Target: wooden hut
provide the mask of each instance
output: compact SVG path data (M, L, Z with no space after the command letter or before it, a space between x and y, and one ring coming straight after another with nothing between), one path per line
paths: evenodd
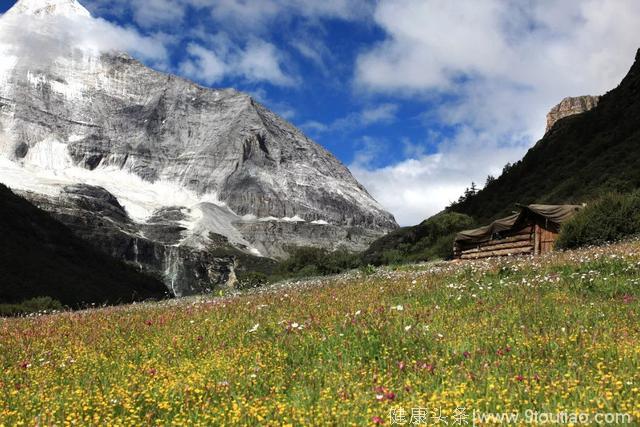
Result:
M581 207L574 205L543 205L536 204L525 206L518 204L519 212L508 217L497 220L486 226L471 230L462 231L456 236L454 244L454 259L477 259L491 257L527 254L537 255L546 253L553 250L554 243L558 235L561 224L572 218Z

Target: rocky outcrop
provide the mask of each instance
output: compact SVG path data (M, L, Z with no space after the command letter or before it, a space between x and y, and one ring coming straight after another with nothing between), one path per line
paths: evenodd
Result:
M102 253L49 214L0 184L0 234L2 241L0 245L0 303L19 303L28 299L48 296L72 308L83 308L89 305L114 304L165 298L168 293L162 282L156 278L141 273L133 267ZM107 199L102 206L113 211L113 216L118 217L117 209Z
M262 252L270 253L279 258L285 258L290 248L308 246L310 240L314 242L314 246L330 250L344 249L356 252L363 251L368 248L369 244L379 236L377 232L361 227L342 227L326 224L299 222L289 222L253 221L251 222L238 222L237 226L247 238L252 245Z
M185 229L180 223L184 216L179 209L168 209L158 213L149 223L139 224L132 221L114 196L102 188L79 184L65 187L59 195L53 197L29 192L19 194L38 207L51 213L53 217L67 226L78 236L91 243L103 252L137 267L140 271L163 279L171 292L175 296L193 295L210 291L216 287L226 285L233 273L235 260L231 257L215 257L203 249L180 245Z
M559 120L566 117L582 113L590 110L596 107L598 104L600 97L596 96L580 96L578 97L568 97L562 100L559 104L552 108L550 112L547 115L547 121L546 132L549 132L555 123Z
M363 249L367 242L397 227L394 219L367 192L334 156L246 94L230 89L211 89L150 69L128 55L97 49L78 39L79 28L94 19L76 0L20 0L0 21L0 181L23 192L108 253L156 272L163 271L167 285L185 280L179 292L186 293L214 286L222 279L208 272L219 268L216 260L207 268L200 257L209 242L210 232L228 237L230 244L250 254L272 257L286 255L282 248L294 245L312 246L345 245ZM362 230L354 241L354 229Z

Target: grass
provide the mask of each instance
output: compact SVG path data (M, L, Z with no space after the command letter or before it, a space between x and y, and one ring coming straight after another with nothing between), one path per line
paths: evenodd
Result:
M0 316L17 316L35 313L45 314L63 310L63 306L60 302L49 297L39 297L26 300L19 304L0 304Z
M541 257L407 266L370 272L355 272L322 280L281 283L267 289L215 299L200 298L25 318L0 320L0 425L317 425L390 425L389 411L395 408L426 408L439 411L452 423L455 410L522 413L529 409L543 412L626 413L640 420L640 243L632 242Z

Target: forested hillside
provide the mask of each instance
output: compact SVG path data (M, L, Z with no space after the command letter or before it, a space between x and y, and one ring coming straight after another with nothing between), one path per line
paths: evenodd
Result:
M487 183L486 187L475 194L471 194L451 206L448 210L469 215L481 222L510 214L516 203L528 204L533 203L580 203L594 199L610 191L627 192L640 187L640 50L634 64L628 74L619 86L602 97L598 106L590 111L558 121L553 127L526 155L522 160L506 168L500 177Z

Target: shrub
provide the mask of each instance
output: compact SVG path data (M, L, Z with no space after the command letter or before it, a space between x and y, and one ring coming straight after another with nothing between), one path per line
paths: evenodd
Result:
M474 224L472 218L466 215L452 212L443 212L428 219L416 226L401 228L375 241L362 255L363 264L383 265L451 258L452 254L453 241L456 233L464 229L472 228Z
M242 290L255 288L263 286L269 284L269 279L267 275L260 272L253 271L239 274L237 288Z
M63 309L63 306L60 302L49 297L39 297L27 300L26 300L21 303L15 304L0 304L0 316L16 316L40 312L45 312L58 311Z
M600 245L604 243L617 241L640 233L640 190L629 194L610 193L580 211L574 218L563 225L556 244L557 248L573 248L588 245Z
M370 265L361 265L359 269L360 273L365 276L369 276L375 273L376 272L376 268L374 266Z
M336 274L355 268L360 265L358 256L346 250L342 249L334 251L329 251L325 249L308 247L298 247L290 250L290 257L280 263L277 273L282 276L287 277L303 277Z
M401 264L406 262L405 256L401 250L397 249L385 250L381 255L381 264L386 265L392 265ZM371 264L366 264L369 265Z

